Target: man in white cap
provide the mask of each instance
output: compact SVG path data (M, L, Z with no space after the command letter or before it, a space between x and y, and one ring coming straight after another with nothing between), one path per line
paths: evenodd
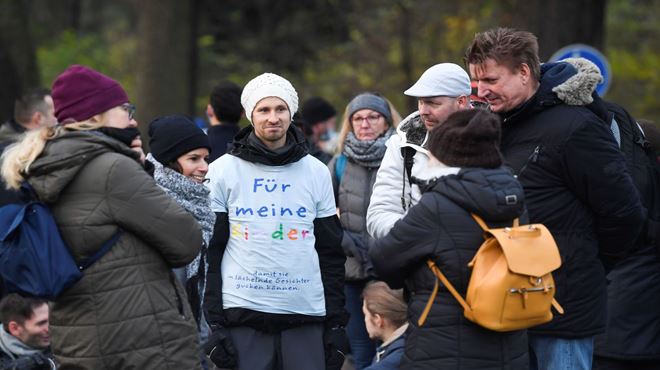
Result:
M459 66L452 63L441 63L433 66L426 70L415 84L403 93L418 98L418 110L404 119L397 128L397 135L393 135L387 142L387 149L375 182L367 214L367 229L371 236L378 239L386 235L397 220L403 216L409 207L417 203L421 196L419 188L412 183L412 177L417 177L425 170L429 155L426 146L428 130L444 122L450 114L456 111L469 108L471 89L469 75Z
M290 82L275 74L265 73L248 82L241 95L241 103L251 124L236 135L231 150L211 164L208 172L211 206L218 217L208 255L209 269L206 289L205 306L212 334L204 350L218 367L255 370L276 368L291 369L340 369L346 345L343 285L345 256L341 247L342 231L337 218L330 174L326 166L309 154L304 135L290 122L298 107L298 96Z

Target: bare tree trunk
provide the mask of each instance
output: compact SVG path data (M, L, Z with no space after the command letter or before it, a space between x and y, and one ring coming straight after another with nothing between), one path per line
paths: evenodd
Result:
M23 1L7 0L0 0L0 76L2 76L2 83L0 83L0 119L5 120L13 115L14 100L29 88L38 87L40 79L37 67L35 48L29 28L27 3Z
M177 113L191 114L194 99L191 81L196 77L191 66L192 61L191 54L195 52L195 47L190 45L193 41L191 33L194 26L193 17L194 2L174 0L146 0L135 2L139 17L139 52L137 68L137 93L135 99L138 108L137 115L143 135L143 142L147 142L147 129L149 122L158 116Z
M602 51L604 46L605 22L606 0L574 0L570 1L560 0L514 0L509 2L511 6L510 17L504 22L516 28L528 30L536 35L539 41L539 55L542 62L547 60L552 54L564 46L575 43L582 43L590 45Z
M399 1L397 4L400 11L400 26L401 48L401 68L404 74L405 82L407 84L414 80L413 71L413 59L412 44L413 42L411 29L413 25L413 17L411 13L411 3L407 1ZM416 99L408 97L407 99L407 107L406 112L417 110L417 104ZM402 88L406 89L407 85Z

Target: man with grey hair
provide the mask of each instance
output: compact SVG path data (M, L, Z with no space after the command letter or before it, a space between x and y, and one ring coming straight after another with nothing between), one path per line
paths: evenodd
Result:
M470 108L469 97L471 93L470 78L462 67L452 63L441 63L433 66L426 70L415 84L403 93L418 99L418 110L404 119L397 128L397 135L393 135L387 142L387 149L375 182L367 214L367 231L376 239L384 237L392 227L405 213L409 207L417 203L421 196L420 189L412 184L412 177L420 175L424 170L429 157L426 145L429 130L445 121L449 115L459 110Z
M342 232L336 213L330 174L326 166L310 155L302 132L290 123L298 107L298 96L290 82L276 74L266 73L251 80L243 89L241 101L251 126L244 128L235 136L232 149L210 165L208 173L211 205L217 216L214 234L209 246L209 268L205 300L208 321L213 331L204 350L218 367L250 370L285 369L340 369L343 362L346 344L344 329L346 319L343 290L345 257L341 246Z

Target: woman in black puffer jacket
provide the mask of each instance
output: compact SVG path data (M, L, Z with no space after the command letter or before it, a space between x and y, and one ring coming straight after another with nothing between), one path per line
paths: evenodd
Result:
M424 325L420 328L417 323L433 289L436 278L426 265L426 259L432 259L460 293L465 295L471 272L467 265L483 242L482 230L469 213L479 214L492 228L509 225L524 212L524 190L507 168L501 168L502 162L498 147L500 136L499 118L483 110L472 110L453 113L445 123L431 132L429 140L429 149L433 157L429 163L428 175L432 178L423 185L425 191L420 201L403 219L399 221L385 238L377 240L370 253L376 272L393 288L405 287L408 294L408 313L410 324L401 369L529 369L526 331L522 330L504 333L488 330L464 319L462 307L442 285Z

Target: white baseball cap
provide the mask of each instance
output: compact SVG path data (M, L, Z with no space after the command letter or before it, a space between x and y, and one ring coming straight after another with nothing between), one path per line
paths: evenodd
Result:
M471 92L470 80L468 75L463 68L453 63L441 63L431 67L424 72L415 84L404 92L405 95L416 97L431 97L440 96L457 97L463 95L470 96Z

